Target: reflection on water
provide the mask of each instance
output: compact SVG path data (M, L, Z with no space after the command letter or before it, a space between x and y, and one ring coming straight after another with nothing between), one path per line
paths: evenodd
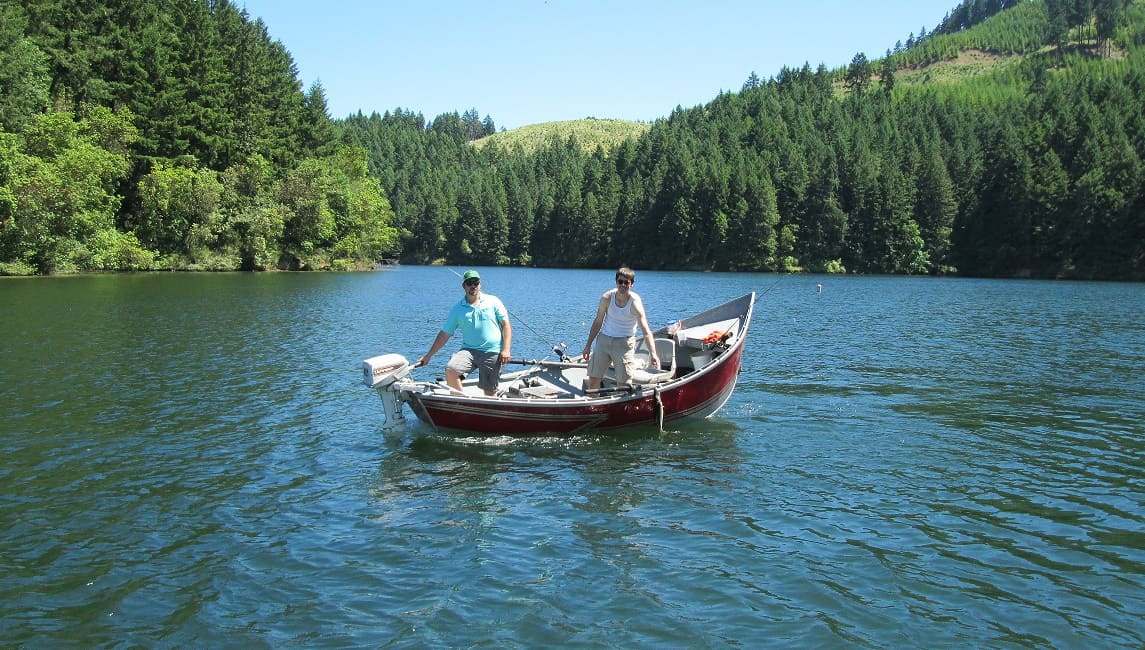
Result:
M0 281L0 565L0 635L16 647L141 645L470 646L959 646L1141 647L1145 639L1135 622L1145 616L1145 463L1145 291L1138 285L640 272L639 287L655 325L753 290L761 294L736 394L715 419L601 436L537 438L438 436L421 424L384 434L378 397L358 383L359 360L387 351L420 357L460 290L447 269L402 267L378 274L146 275ZM611 272L482 268L488 290L503 298L518 322L515 353L542 358L556 341L578 350ZM537 287L560 287L559 298L537 296Z

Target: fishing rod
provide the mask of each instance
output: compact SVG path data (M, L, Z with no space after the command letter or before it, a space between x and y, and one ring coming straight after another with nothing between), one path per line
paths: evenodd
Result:
M526 328L552 349L562 362L571 362L572 360L567 353L568 347L566 343L554 344L546 338L515 313L506 306L505 308L514 321L519 322ZM459 273L451 267L445 267L455 275L464 280L463 275Z
M785 276L780 274L775 281L765 290L759 293L759 297L761 297L772 291L783 279Z

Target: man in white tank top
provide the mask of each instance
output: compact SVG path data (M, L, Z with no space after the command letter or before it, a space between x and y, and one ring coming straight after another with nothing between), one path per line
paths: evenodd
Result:
M588 389L598 390L610 363L615 367L617 387L627 387L633 369L636 326L640 326L646 341L651 342L653 337L640 296L631 290L636 274L630 267L621 267L616 273L617 287L605 292L601 297L595 319L590 329L588 340L582 354L588 361ZM651 351L651 363L658 368L660 364L654 345L650 345Z

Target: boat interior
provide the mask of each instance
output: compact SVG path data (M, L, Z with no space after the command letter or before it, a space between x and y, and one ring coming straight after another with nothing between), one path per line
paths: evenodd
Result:
M660 364L659 368L652 365L648 345L644 336L637 339L635 369L630 387L617 387L614 368L609 368L598 391L590 391L587 387L587 362L572 359L527 361L525 369L502 373L496 397L526 399L589 399L631 394L687 376L708 366L733 344L742 327L742 317L707 322L690 327L667 327L656 331L653 338ZM457 391L446 384L443 377L421 384L422 392L458 395ZM484 392L478 387L475 375L462 382L462 394L467 397L484 397Z

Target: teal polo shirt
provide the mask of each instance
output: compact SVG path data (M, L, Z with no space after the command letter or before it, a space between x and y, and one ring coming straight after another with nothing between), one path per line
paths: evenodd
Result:
M482 294L475 305L470 305L464 297L452 307L442 328L443 331L451 335L460 329L462 333L462 347L489 352L497 352L501 351L502 339L500 324L508 319L508 313L502 302L494 295Z

